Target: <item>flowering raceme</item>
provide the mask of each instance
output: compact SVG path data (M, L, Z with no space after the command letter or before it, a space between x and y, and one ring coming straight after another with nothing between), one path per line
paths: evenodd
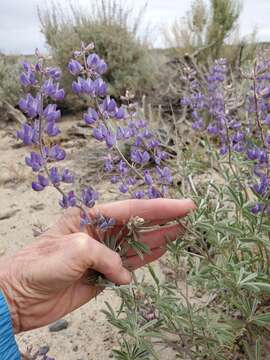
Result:
M249 90L243 102L245 105L246 117L237 109L242 107L237 104L231 105L233 98L228 95L231 85L228 81L228 70L225 59L221 59L216 61L209 71L204 80L205 86L197 83L190 74L190 83L191 95L182 99L182 104L186 106L190 107L193 120L192 126L194 130L203 132L218 140L220 155L223 156L228 155L230 164L232 160L239 158L243 161L246 178L248 183L243 186L248 186L253 192L257 198L257 201L251 209L253 214L262 214L266 211L270 216L270 185L269 162L270 136L269 128L270 124L270 86L269 82L270 78L270 61L264 61L259 64L255 63L250 74L244 75L249 85Z
M169 155L161 149L161 145L148 128L146 122L141 118L136 105L131 102L132 96L127 92L126 96L122 98L125 103L119 106L107 93L107 86L102 79L102 75L107 69L106 63L96 54L90 51L94 48L91 45L74 53L74 58L69 62L68 67L71 74L77 77L76 81L73 81L72 88L74 93L81 96L86 96L90 104L89 108L83 117L86 124L92 128L92 135L96 140L104 143L108 149L108 156L104 161L104 171L111 176L111 180L112 184L117 184L118 188L121 193L128 193L131 197L138 198L153 198L165 196L168 192L168 187L172 182L172 177L170 169L164 164ZM121 143L129 145L130 149L128 156L124 155L121 150Z
M60 134L60 130L57 124L61 116L61 112L53 101L60 101L64 99L65 94L64 90L60 88L59 83L61 76L61 72L58 68L50 67L46 67L44 58L36 51L37 62L33 65L26 62L23 63L23 72L20 77L20 82L27 92L26 96L19 101L19 108L27 115L28 120L17 133L17 137L26 145L31 146L32 150L25 160L26 165L29 166L36 175L36 179L32 183L33 190L38 191L42 191L48 186L54 186L61 194L60 206L64 208L72 206L79 206L85 214L84 207L93 207L98 195L91 187L82 190L80 197L73 189L66 193L62 190L62 184L73 184L74 178L69 169L56 166L56 163L66 159L66 152L58 145L47 146L47 137L52 138ZM79 65L73 64L73 71L75 74Z

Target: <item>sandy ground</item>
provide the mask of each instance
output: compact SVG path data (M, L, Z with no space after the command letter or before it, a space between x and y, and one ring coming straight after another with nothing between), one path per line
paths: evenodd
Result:
M0 162L1 166L0 177L0 233L1 237L0 250L1 255L12 253L35 240L32 229L36 226L48 227L59 216L60 212L58 205L58 195L52 188L38 194L30 189L32 173L24 164L24 158L27 151L25 147L13 147L18 143L12 135L12 129L1 129L0 134ZM50 333L47 327L21 334L17 336L18 344L23 352L30 344L36 349L47 344L50 348L49 355L59 360L106 360L112 357L111 350L118 342L118 334L106 320L101 310L105 308L104 302L108 301L115 309L119 303L119 299L112 291L107 290L96 299L66 317L69 323L68 328L56 333ZM65 143L68 154L66 162L70 167L78 170L85 160L82 155L82 150L86 144L84 138L74 142L70 141ZM91 170L91 155L84 150L84 156L88 157L90 167L83 170L91 178L92 174L96 177L95 182L104 193L103 200L117 199L117 194L106 181L100 179L94 164ZM69 128L73 119L64 120L62 127ZM168 355L161 358L174 359ZM95 165L95 155L92 161Z

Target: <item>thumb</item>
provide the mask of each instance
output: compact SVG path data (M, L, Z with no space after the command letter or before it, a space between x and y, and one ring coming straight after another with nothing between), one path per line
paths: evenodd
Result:
M128 270L124 267L121 259L119 255L115 252L93 238L88 235L84 233L76 233L68 236L70 239L69 243L73 262L75 258L77 263L81 269L82 273L83 273L90 268L95 270L101 273L109 280L116 284L121 285L129 284L132 279L131 275Z

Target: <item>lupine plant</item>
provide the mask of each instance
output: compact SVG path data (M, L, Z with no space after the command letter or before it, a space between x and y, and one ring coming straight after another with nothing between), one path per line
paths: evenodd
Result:
M165 197L168 193L168 188L172 182L172 175L165 162L169 155L162 148L160 143L148 128L146 122L141 116L135 103L131 101L133 96L127 92L122 105L117 105L116 101L107 94L107 84L102 80L102 76L107 70L107 64L93 51L94 45L90 44L86 46L82 44L81 49L75 52L68 65L69 72L76 78L71 85L73 93L86 99L89 104L88 110L83 116L85 123L92 128L92 135L95 140L104 143L108 150L108 155L104 160L104 172L110 176L111 183L116 185L121 193L136 199ZM73 189L65 191L62 184L72 185L75 178L69 169L55 165L65 159L66 151L57 144L49 146L49 138L55 138L61 133L57 123L61 117L61 113L55 102L64 100L65 92L58 86L61 75L59 68L47 67L44 57L36 50L37 64L24 63L20 81L27 92L26 97L22 98L19 103L20 108L27 116L28 120L17 133L17 137L33 149L25 159L26 165L31 167L37 178L32 183L32 189L38 192L52 185L61 195L59 203L62 208L77 207L81 210L81 226L94 225L101 232L100 239L122 255L127 249L110 238L103 239L106 231L115 224L114 219L108 219L97 213L94 219L90 219L87 209L94 207L99 194L90 186L81 190L80 195ZM129 246L133 246L141 254L147 250L146 246L129 238ZM124 155L120 147L122 143L128 143L129 153ZM133 225L143 224L143 219L137 219Z
M86 124L91 127L93 140L104 143L109 153L104 162L104 171L123 197L144 198L192 196L197 205L197 211L190 215L182 226L186 228L185 234L175 242L168 244L169 256L163 261L164 279L150 265L148 269L152 280L135 280L133 286L114 289L123 299L117 312L108 304L105 312L108 319L122 334L118 349L114 350L114 357L119 360L162 359L164 348L171 359L207 359L211 360L238 359L267 359L269 351L270 311L270 227L269 223L270 207L269 141L270 111L270 61L257 61L250 71L243 72L241 89L235 82L224 59L216 61L206 74L199 75L194 67L188 65L185 70L188 91L179 106L184 107L186 116L191 119L194 133L194 141L189 149L180 149L179 129L175 129L174 145L166 152L162 143L148 126L131 94L127 92L119 105L107 93L107 87L102 78L107 69L105 62L95 53L92 44L86 46L82 44L81 50L75 52L68 65L69 72L76 77L71 85L74 93L87 99L90 107L83 117ZM82 226L86 226L90 223L104 232L115 223L112 219L105 219L98 215L93 219L88 217L87 208L94 206L98 196L92 187L83 189L79 195L73 190L66 191L65 183L72 185L74 178L68 169L57 167L55 163L64 159L65 151L57 145L47 146L47 138L59 135L58 122L61 113L54 102L63 100L64 92L58 85L60 74L57 69L46 67L44 58L37 52L37 65L25 64L21 80L23 86L32 92L19 102L21 108L27 115L30 121L16 135L34 150L26 158L26 163L38 175L31 187L36 191L41 191L52 185L61 195L60 204L63 208L77 206L81 210ZM129 246L134 246L142 256L148 250L136 241L136 234L133 230L128 233L127 241ZM124 257L125 251L115 240L104 242ZM176 169L175 182L170 168ZM136 219L138 225L143 224L143 219Z
M186 190L192 195L199 209L187 219L185 236L169 245L169 257L163 264L166 276L165 282L149 267L153 282L139 282L135 290L119 289L122 301L119 311L115 312L109 305L106 314L111 323L127 336L115 353L115 357L122 360L135 359L163 358L171 350L169 358L190 359L269 359L269 354L270 296L269 274L270 268L269 186L269 97L269 61L256 62L250 71L242 72L241 94L239 84L233 81L226 60L222 59L215 62L206 74L197 74L196 68L187 66L185 70L189 95L181 99L181 105L191 119L193 129L197 135L191 149L183 151L175 146L177 169L182 175L174 196L186 195ZM160 355L160 347L167 350ZM179 139L175 139L175 144L179 145Z

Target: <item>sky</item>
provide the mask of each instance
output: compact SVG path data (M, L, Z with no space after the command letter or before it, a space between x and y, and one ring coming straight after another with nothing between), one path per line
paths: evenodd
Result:
M44 51L45 49L45 41L41 33L37 11L37 6L44 6L44 0L0 0L0 51L9 54L16 53L27 54L32 53L36 47ZM256 26L257 30L257 38L261 41L270 41L270 0L242 0L243 5L243 9L240 20L240 25L241 35L245 36L251 33ZM151 28L160 28L169 24L175 19L183 17L190 7L192 0L147 0L148 5L145 16L146 21L150 22ZM87 6L92 0L57 0L65 5L70 2L78 5ZM146 3L146 0L129 0L129 4L136 9ZM152 36L156 40L155 45L158 46L162 45L162 41L157 32ZM47 4L50 4L50 0L47 0Z

